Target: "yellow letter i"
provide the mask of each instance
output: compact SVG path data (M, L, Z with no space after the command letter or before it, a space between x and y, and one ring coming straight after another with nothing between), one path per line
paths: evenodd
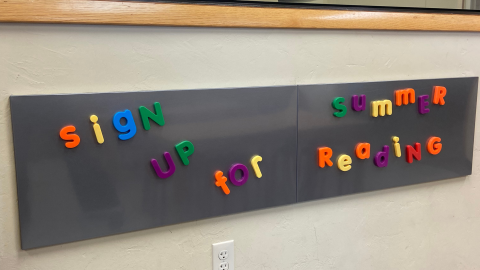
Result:
M102 133L100 125L97 123L98 119L99 118L95 115L91 115L90 117L90 121L95 124L93 126L93 127L96 137L98 143L101 144L104 142L104 138Z
M395 136L393 136L392 139L394 148L394 152L396 157L401 157L401 150L399 142L399 137Z

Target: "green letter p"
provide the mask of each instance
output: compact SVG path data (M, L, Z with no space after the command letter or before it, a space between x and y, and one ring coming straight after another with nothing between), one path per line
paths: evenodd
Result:
M189 165L189 162L188 157L193 154L194 150L194 145L189 141L184 141L179 143L175 146L175 147L184 165Z

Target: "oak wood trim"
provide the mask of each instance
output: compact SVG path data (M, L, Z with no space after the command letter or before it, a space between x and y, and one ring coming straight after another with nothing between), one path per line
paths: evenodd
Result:
M82 0L1 0L0 5L0 22L43 23L96 24L123 25L191 26L212 27L280 28L337 29L383 30L469 31L480 31L480 15L448 14L393 12L307 9L258 7L238 6L205 5L165 3Z

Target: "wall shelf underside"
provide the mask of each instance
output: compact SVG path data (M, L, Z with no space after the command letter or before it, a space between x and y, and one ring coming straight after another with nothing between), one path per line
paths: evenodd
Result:
M0 22L7 23L37 23L119 25L181 26L211 27L272 28L320 29L390 30L427 31L469 31L476 32L480 31L480 15L470 14L429 13L413 12L401 12L378 10L355 10L279 7L269 7L241 5L192 4L186 3L98 1L83 0L5 0L0 2Z

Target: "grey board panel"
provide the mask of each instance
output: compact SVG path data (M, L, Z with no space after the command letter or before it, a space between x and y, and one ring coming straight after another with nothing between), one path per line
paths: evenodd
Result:
M168 91L32 96L11 96L11 105L22 249L29 249L201 219L257 209L294 203L296 199L296 132L297 100L296 85L257 88ZM248 181L240 187L227 182L231 192L228 196L215 186L214 172L221 169L228 178L228 170L233 163L244 163L250 171ZM119 133L112 124L113 114L128 109L132 112L138 130L133 138L123 141L118 138ZM145 106L153 111L153 102L161 102L166 125L160 126L151 121L151 129L147 131L143 128L138 110L139 106ZM167 166L163 154L166 150L170 153L176 167L175 173L167 179L158 178L150 163L150 159L156 158L164 170ZM77 148L67 149L59 135L60 128L73 124L81 140ZM188 166L182 164L174 146L184 140L191 141L196 148ZM97 114L106 141L101 145L97 143L89 117ZM258 154L264 158L259 164L263 175L261 179L255 178L249 159Z
M408 185L462 176L471 174L474 136L478 78L455 78L451 79L438 79L382 82L298 86L298 150L297 201L305 201ZM429 95L430 112L423 115L418 112L418 100L411 104L398 107L393 105L393 115L375 118L370 116L370 102L374 100L389 99L394 103L394 91L406 88L414 88L417 97L421 95ZM333 151L334 166L322 168L318 167L317 147L329 146ZM405 145L412 145L417 142L421 143L422 155L420 161L415 160L410 164L406 162ZM425 144L430 135L441 137L443 147L439 155L431 155L426 151ZM346 116L339 118L333 116L332 100L336 97L345 97L348 110ZM446 104L442 106L432 104L431 99L433 86L442 86L447 87ZM380 168L374 165L373 157L385 145L390 146L388 167ZM354 146L361 142L371 143L371 155L369 159L361 160L354 155ZM367 110L359 112L353 111L351 107L351 96L365 94L367 101ZM343 153L352 157L352 169L346 172L340 171L336 166L336 157ZM399 136L403 157L394 157L391 136Z

